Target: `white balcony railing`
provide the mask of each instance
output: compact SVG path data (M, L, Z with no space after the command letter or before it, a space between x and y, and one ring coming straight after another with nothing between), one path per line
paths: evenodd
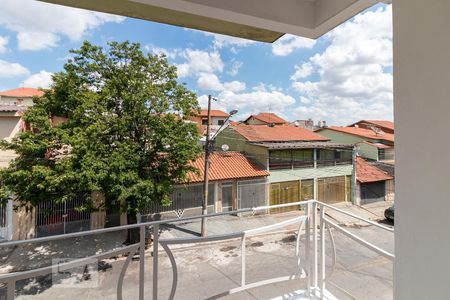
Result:
M169 246L187 244L201 245L206 243L236 240L240 240L241 248L241 280L238 286L210 296L207 299L214 299L259 287L292 280L305 280L304 289L299 288L291 299L337 299L327 289L327 283L333 272L336 264L336 247L333 235L332 228L368 249L391 261L395 260L393 254L367 241L341 226L325 215L326 210L333 210L367 223L381 229L393 233L393 229L375 222L365 219L332 206L313 200L300 202L252 208L223 213L217 213L204 216L195 216L178 219L151 222L68 234L56 236L9 242L1 244L0 248L16 246L32 243L53 241L136 228L140 228L140 242L114 250L67 262L31 270L0 275L0 283L6 284L6 300L14 299L16 294L16 282L22 280L84 266L94 260L101 260L122 254L127 256L117 280L116 289L116 299L123 299L122 292L127 269L135 253L139 253L138 299L150 298L145 287L147 283L144 279L146 273L145 264L145 236L147 228L151 228L153 241L152 246L152 298L157 300L159 293L159 262L161 247L165 252L169 259L172 270L172 281L169 298L173 300L176 294L179 281L177 262ZM246 275L246 241L250 237L271 232L296 225L295 255L297 263L295 274L272 278L254 282L248 282ZM304 214L278 223L253 229L203 237L165 238L160 237L160 226L165 224L183 222L238 213L254 213L287 206L298 206L304 210ZM327 235L331 250L331 267L326 273L326 245ZM300 240L304 236L304 249L301 249Z

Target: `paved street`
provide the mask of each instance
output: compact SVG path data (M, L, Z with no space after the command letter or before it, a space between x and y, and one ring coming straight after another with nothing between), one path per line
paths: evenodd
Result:
M241 252L239 241L235 240L223 243L204 245L194 245L173 250L178 267L179 282L175 299L203 299L238 286L241 276L241 266L240 262ZM392 263L333 230L337 249L337 264L334 272L329 279L327 288L340 299L392 299ZM94 299L116 299L116 284L125 258L118 258L103 261L100 265L100 272L78 277L74 282L73 275L66 279L59 278L56 284L51 285L51 278L42 279L20 283L19 299L69 299L73 298ZM281 232L252 238L247 241L247 283L270 278L298 273L294 254L295 237L292 233ZM305 278L288 282L269 285L225 297L223 299L269 299L306 287ZM240 218L232 217L234 221L217 219L208 223L211 230L229 225L233 231L241 227L255 227L293 217L294 213L265 217L261 216ZM393 253L393 234L372 226L348 226L346 229ZM133 260L126 273L123 290L124 299L136 299L138 294L138 260ZM159 293L161 299L167 299L172 281L172 273L168 257L164 254L160 256ZM145 290L148 296L152 293L152 259L149 249L146 254L146 283ZM189 229L195 229L199 224L190 223L182 225L181 230L171 228L162 234L169 236L189 235ZM330 274L331 253L329 239L327 245L327 274ZM300 248L304 249L304 239ZM54 257L60 254L55 253Z

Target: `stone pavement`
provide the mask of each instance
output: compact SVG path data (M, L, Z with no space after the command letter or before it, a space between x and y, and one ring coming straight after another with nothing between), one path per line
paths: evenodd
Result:
M360 206L354 205L348 202L343 202L334 204L332 205L336 207L363 218L374 221L379 221L385 219L384 214L384 210L393 205L393 201L380 201ZM334 210L326 208L325 214L337 221L338 224L348 226L368 226L369 224Z
M241 278L240 250L239 241L227 241L227 242L173 250L178 267L179 278L175 299L204 299L238 286ZM339 299L357 299L377 300L392 299L392 263L342 235L334 231L337 248L337 266L331 275L330 257L331 251L329 243L327 243L327 273L329 277L327 289ZM278 233L274 235L250 238L248 243L246 264L247 272L246 279L248 283L285 275L299 274L295 253L295 236L289 233ZM17 299L116 299L117 280L124 260L120 258L105 261L111 266L92 279L75 283L60 282L38 293L22 292ZM265 286L223 297L219 299L270 299L285 295L306 287L306 279L298 279ZM390 251L393 250L393 234L371 227L348 228L353 232ZM172 282L172 273L168 257L162 253L159 260L159 298L167 300ZM133 261L128 268L125 278L123 289L123 299L137 299L138 291L139 261ZM147 255L145 263L145 293L147 299L151 298L152 288L152 259ZM303 239L300 249L304 249Z

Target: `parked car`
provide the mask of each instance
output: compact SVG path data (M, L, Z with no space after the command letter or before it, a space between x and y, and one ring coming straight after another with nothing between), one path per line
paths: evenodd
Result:
M387 220L394 222L395 208L395 204L385 210L384 215Z

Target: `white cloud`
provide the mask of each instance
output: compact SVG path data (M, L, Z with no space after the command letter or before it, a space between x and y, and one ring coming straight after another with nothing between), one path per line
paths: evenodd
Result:
M359 15L330 32L325 38L330 40L330 44L324 51L313 56L308 63L319 73L320 79L316 81L299 81L293 82L292 87L301 93L301 105L294 113L300 118L312 117L326 119L331 123L345 124L363 118L392 119L393 103L392 89L393 89L392 75L389 70L392 65L392 13L391 6L386 6L373 11L369 11ZM290 78L296 80L306 78L301 76L309 73L298 74L299 68L296 68L296 73Z
M274 43L272 45L272 53L277 56L286 56L290 54L297 49L309 49L313 48L317 41L302 37L286 34Z
M246 89L246 85L244 82L238 81L234 80L236 81L226 82L223 84L224 88L224 90L226 90L234 92L240 92L245 90Z
M56 5L48 4L37 1L21 0L2 0L2 8L0 11L0 24L17 33L18 45L20 50L38 50L56 46L62 35L74 41L80 40L88 31L108 22L120 22L125 19L122 17Z
M186 49L182 55L185 58L186 62L181 64L176 65L177 69L178 77L186 77L200 74L202 72L206 73L223 72L224 65L221 59L220 54L216 51L210 52L199 50Z
M22 82L22 86L26 87L39 88L49 88L52 83L52 77L53 73L45 71L46 70L42 70L38 73L34 74L30 76Z
M9 78L28 75L29 74L29 70L20 64L18 63L12 63L2 60L0 60L0 78Z
M205 90L220 91L226 91L239 92L245 90L246 86L244 82L236 81L221 83L219 79L215 74L211 73L201 73L197 81L197 83L198 87Z
M296 65L295 68L295 73L291 76L291 80L296 80L300 79L305 78L312 74L313 70L313 65L309 62L308 62L301 65Z
M241 92L228 90L224 90L217 95L218 100L212 103L212 107L215 109L220 109L224 111L230 111L234 109L238 109L239 113L234 119L237 120L242 119L246 116L263 111L268 111L276 113L281 116L284 116L286 111L295 103L295 99L291 96L276 90L271 91L267 90L254 90L250 92ZM203 95L197 99L201 107L206 107L207 103L207 96Z
M228 73L228 74L232 76L236 76L238 73L240 68L242 67L243 63L244 62L238 61L232 61L231 67Z
M183 50L178 48L172 49L168 49L154 46L150 45L146 45L145 47L144 45L144 49L157 55L164 55L168 58L173 59L177 58L179 56L183 55Z
M271 84L267 84L260 82L260 83L252 88L252 90L259 92L263 92L274 91L282 92L283 91L282 88L278 87L275 86Z
M197 81L197 84L199 88L207 90L219 91L223 89L223 86L219 79L215 74L209 73L202 73L199 77Z
M7 52L7 48L6 45L7 45L9 41L8 37L6 37L0 36L0 54L5 53Z

